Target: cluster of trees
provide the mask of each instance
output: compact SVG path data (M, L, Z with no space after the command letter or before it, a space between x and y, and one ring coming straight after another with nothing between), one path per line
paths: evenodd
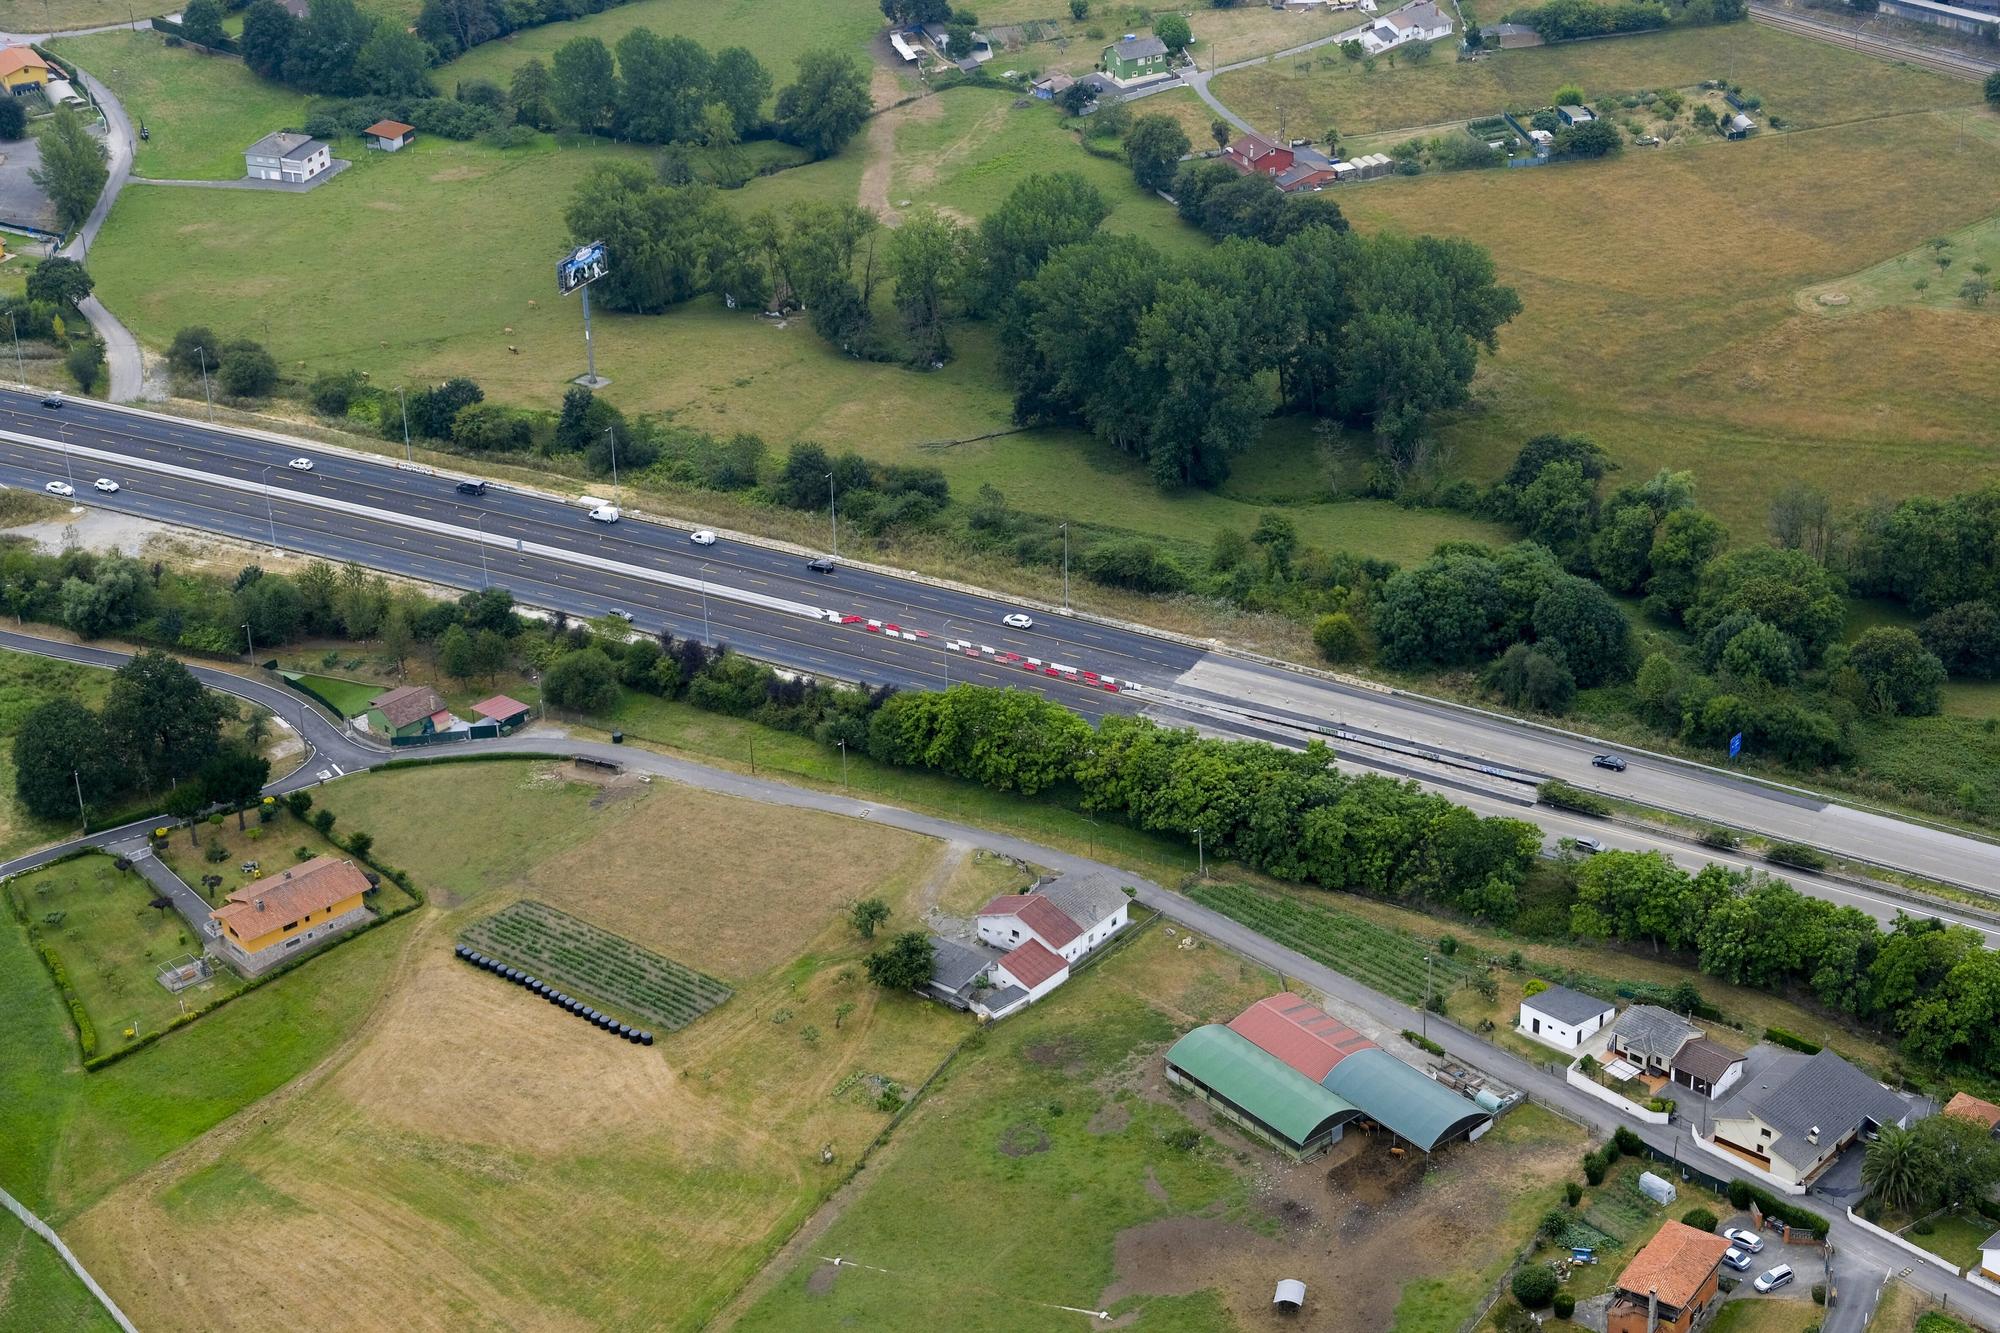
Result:
M1869 1144L1863 1161L1862 1180L1871 1192L1870 1204L1917 1214L1935 1207L1990 1206L1991 1188L2000 1181L2000 1143L1984 1126L1954 1115L1933 1115L1907 1128L1886 1126L1875 1141Z
M42 162L29 170L30 177L49 197L61 232L67 233L85 222L108 180L108 149L90 132L87 124L74 108L60 105L36 132Z
M1015 418L1022 423L1079 425L1140 458L1162 486L1212 485L1227 475L1230 457L1259 436L1263 417L1283 407L1371 427L1392 451L1412 445L1432 411L1464 402L1478 352L1520 308L1513 291L1496 284L1490 256L1472 244L1430 237L1358 236L1345 229L1335 208L1312 208L1302 228L1273 242L1233 237L1209 252L1184 258L1165 256L1140 239L1097 232L1109 209L1093 185L1071 173L1027 178L980 226L980 309L998 312L1003 368L1015 385ZM1260 182L1251 182L1282 215L1293 206Z
M766 484L766 494L777 503L803 511L824 510L833 503L842 522L861 531L879 535L895 528L927 527L950 502L949 484L942 470L936 467L876 464L851 451L833 457L819 444L802 442L792 446L779 473Z
M1316 193L1285 194L1262 174L1244 174L1224 161L1208 160L1179 165L1170 182L1179 216L1217 241L1240 238L1277 246L1310 226L1323 226L1344 232L1350 228L1333 197Z
M415 27L416 33L433 49L439 62L445 62L479 44L529 28L579 18L611 8L622 0L493 0L423 0Z
M268 779L268 763L255 753L255 736L246 745L224 744L222 725L236 716L228 697L208 692L182 664L160 652L143 651L115 672L102 707L94 711L73 698L59 698L38 705L23 716L14 744L16 794L24 809L43 819L60 819L78 815L80 806L100 813L117 798L140 789L157 793L179 784L191 785L196 811L215 801L239 803L253 798Z
M1774 513L1774 532L1817 560L1849 569L1854 582L1865 592L1893 599L1924 619L1919 632L1923 642L1953 673L1985 679L2000 674L2000 486L1939 498L1919 497L1869 510L1845 532L1833 520L1823 497L1810 492L1794 496L1792 504Z
M1606 852L1575 867L1576 897L1570 924L1574 934L1585 939L1615 939L1694 956L1701 971L1734 984L1772 991L1799 986L1832 1010L1897 1031L1907 1055L1928 1066L1964 1064L1989 1076L2000 1075L2000 1049L1987 1038L2000 1021L2000 956L1984 948L1978 932L1928 919L1900 917L1886 930L1863 912L1798 893L1782 881L1711 865L1692 875L1660 853Z
M1675 26L1693 26L1740 21L1748 11L1743 0L1551 0L1548 4L1507 15L1503 21L1530 26L1549 42L1651 30Z
M208 391L218 390L226 397L245 400L268 396L279 384L279 371L275 358L259 342L241 338L222 341L207 326L187 326L177 331L168 349L167 362L173 374L189 385L206 381Z
M105 345L90 328L79 308L81 301L91 294L95 282L81 263L65 258L53 257L45 260L27 276L23 297L0 298L0 316L8 319L14 337L45 339L64 352L64 366L85 393L91 392L104 372Z
M255 0L245 12L243 33L237 45L247 66L258 75L310 92L342 97L423 98L432 94L428 71L435 55L425 41L397 22L362 12L352 0L316 0L304 19L297 19L275 0Z
M416 94L401 96L369 95L318 104L302 126L303 132L320 137L357 136L367 127L385 118L409 124L421 134L464 141L486 134L501 146L517 146L501 128L506 124L507 102L497 86L475 80L461 85L453 98ZM525 129L516 132L529 141L533 136Z

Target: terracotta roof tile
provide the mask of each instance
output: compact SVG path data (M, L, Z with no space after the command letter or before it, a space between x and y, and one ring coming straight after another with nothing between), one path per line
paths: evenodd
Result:
M482 717L494 720L500 720L530 711L527 705L503 694L478 702L472 706L472 711Z
M1295 993L1286 992L1257 1002L1230 1023L1229 1028L1314 1081L1322 1080L1342 1059L1359 1051L1376 1048L1372 1041Z
M421 685L405 685L382 693L371 699L370 706L381 711L391 728L398 729L445 709L444 701L433 688Z
M323 855L232 892L224 905L211 912L216 920L231 925L239 937L253 939L371 888L365 874L351 862ZM256 905L260 900L265 904L261 912Z
M1996 1124L2000 1124L2000 1107L1964 1092L1959 1092L1952 1097L1943 1109L1943 1114L1955 1116L1979 1124L1990 1131Z
M980 916L1009 915L1017 917L1051 948L1060 949L1082 934L1082 928L1045 896L1040 894L1003 895L994 899L981 909Z
M1716 1270L1730 1243L1723 1237L1671 1219L1663 1224L1660 1231L1637 1253L1617 1280L1618 1288L1643 1300L1656 1287L1660 1304L1680 1309L1693 1302L1709 1275Z
M1002 957L998 964L1030 991L1063 971L1068 965L1061 957L1043 946L1039 941L1030 939Z

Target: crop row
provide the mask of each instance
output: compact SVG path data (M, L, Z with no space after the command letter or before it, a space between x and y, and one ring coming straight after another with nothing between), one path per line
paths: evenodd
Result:
M1210 885L1194 890L1194 899L1311 958L1410 1003L1421 1003L1430 984L1449 992L1470 974L1466 966L1432 952L1423 940L1348 915L1233 885ZM1424 963L1426 952L1431 952L1431 964Z
M469 927L460 942L568 987L590 994L671 1030L681 1028L730 997L731 989L709 977L540 902L524 899Z

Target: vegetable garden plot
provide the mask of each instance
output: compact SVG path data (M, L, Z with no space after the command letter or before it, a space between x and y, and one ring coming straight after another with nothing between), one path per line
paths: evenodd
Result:
M716 980L536 900L521 900L467 928L459 942L567 989L590 996L634 1016L649 1019L668 1031L681 1029L731 996L731 989Z

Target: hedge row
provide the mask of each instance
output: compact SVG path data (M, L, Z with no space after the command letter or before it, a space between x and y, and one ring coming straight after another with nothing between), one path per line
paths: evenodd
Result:
M1764 1040L1773 1044L1810 1055L1818 1054L1823 1048L1819 1045L1781 1028L1767 1027L1764 1032Z
M1742 1180L1733 1180L1728 1187L1728 1196L1732 1206L1745 1210L1754 1201L1765 1216L1778 1218L1792 1228L1810 1231L1823 1238L1830 1233L1830 1223L1827 1218Z

